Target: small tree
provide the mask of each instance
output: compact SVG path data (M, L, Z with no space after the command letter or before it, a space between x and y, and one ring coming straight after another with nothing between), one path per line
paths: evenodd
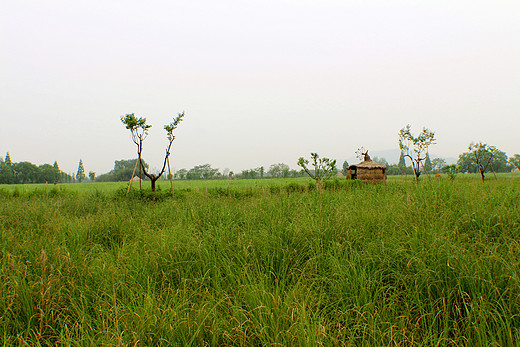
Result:
M84 166L82 161L81 158L79 164L78 169L76 175L76 180L80 183L86 178Z
M148 132L151 127L151 125L146 124L146 118L137 118L134 113L121 117L121 120L131 132L132 140L136 145L140 169L142 169L144 174L150 179L152 192L155 192L156 182L163 174L166 170L166 166L169 162L170 150L175 137L173 132L182 120L184 116L184 111L176 116L171 123L164 126L167 134L168 143L162 168L158 174L153 174L149 173L143 164L142 159L143 142L148 135Z
M7 166L11 166L13 165L9 152L6 153L5 161L5 165Z
M405 174L406 168L406 164L404 154L401 152L398 164L397 165L399 169L399 171L401 175Z
M440 172L443 168L443 167L447 165L446 161L444 159L440 158L435 158L431 161L432 163L432 168L433 172Z
M520 170L520 154L514 154L513 156L509 158L509 163L513 166Z
M424 127L422 131L416 138L411 134L411 127L409 124L400 130L399 135L399 145L402 155L409 158L412 164L415 182L417 182L421 172L421 168L428 152L428 147L433 144L435 144L435 133Z
M345 160L342 165L342 171L341 171L343 175L347 175L348 171L348 167L349 165L347 161L348 160Z
M452 165L446 165L442 167L442 171L446 173L449 178L449 179L454 180L456 176L456 174L460 171L460 167L454 164L450 164Z
M426 156L424 164L424 168L427 174L429 175L431 173L433 165L432 166L432 162L430 158L429 153L426 153Z
M468 148L473 156L474 161L477 167L478 172L480 173L481 179L483 181L486 179L484 174L489 167L494 155L496 151L496 146L490 146L485 143L480 142L478 143L471 143Z
M336 160L331 160L328 158L319 158L319 155L316 153L311 153L311 157L313 170L307 168L308 163L309 165L309 161L301 156L298 160L297 165L300 166L307 175L316 181L317 188L321 188L323 181L333 176L336 172Z
M91 182L92 180L92 183L95 179L96 173L92 171L90 171L88 175Z

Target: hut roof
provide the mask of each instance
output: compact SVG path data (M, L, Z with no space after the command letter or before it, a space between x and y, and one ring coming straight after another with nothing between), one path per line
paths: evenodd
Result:
M357 167L357 168L376 169L385 169L387 168L386 165L380 164L373 161L372 161L368 155L366 155L364 161L358 164L351 165L347 168L349 169Z

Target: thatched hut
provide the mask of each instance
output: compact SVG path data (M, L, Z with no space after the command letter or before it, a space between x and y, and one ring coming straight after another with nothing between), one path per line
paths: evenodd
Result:
M386 166L372 161L370 157L367 151L364 155L364 161L358 164L348 166L346 179L359 179L364 182L374 183L378 183L382 182L386 183Z

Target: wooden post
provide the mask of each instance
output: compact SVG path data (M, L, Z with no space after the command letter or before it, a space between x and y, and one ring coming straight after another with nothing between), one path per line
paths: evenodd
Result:
M172 198L174 197L173 180L173 178L171 174L171 170L169 158L168 156L167 160L169 173L169 177L171 185L171 190Z
M137 160L136 163L134 167L133 171L129 184L126 194L126 195L128 194L132 184L135 172L137 165Z

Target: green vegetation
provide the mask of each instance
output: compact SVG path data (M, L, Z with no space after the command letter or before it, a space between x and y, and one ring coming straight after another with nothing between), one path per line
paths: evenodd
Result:
M327 181L319 193L310 179L175 182L175 199L171 198L167 182L159 182L156 193L135 189L125 198L126 184L118 183L60 185L0 186L0 341L5 345L274 345L472 345L518 345L520 341L520 280L519 276L520 232L520 175L507 174L483 183L474 175L460 175L460 179L435 178L414 184L411 179L391 178L386 185L364 185L356 181L338 180Z
M411 127L409 124L400 130L399 134L399 147L403 156L409 158L412 164L413 171L416 183L421 173L421 166L424 167L427 172L431 171L431 163L429 159L428 150L429 146L435 144L435 133L427 128L423 128L422 132L416 137L411 133ZM427 167L424 162L427 158L429 162Z
M43 183L50 183L73 182L75 178L74 174L69 175L61 171L56 160L52 166L49 164L45 164L38 166L29 162L12 162L9 152L7 152L5 158L0 157L0 184L10 184Z
M168 166L168 169L170 180L172 179L169 159L171 147L175 138L173 133L184 117L184 111L173 118L172 122L163 127L166 132L168 143L167 147L166 147L164 160L162 168L160 172L156 174L148 172L142 158L143 144L144 141L148 135L148 130L153 126L146 124L146 118L137 118L134 113L121 117L121 121L125 125L126 129L130 130L132 141L136 144L140 170L151 182L151 191L155 193L156 187L156 181L160 179ZM136 166L135 165L132 175L132 179L135 174Z

